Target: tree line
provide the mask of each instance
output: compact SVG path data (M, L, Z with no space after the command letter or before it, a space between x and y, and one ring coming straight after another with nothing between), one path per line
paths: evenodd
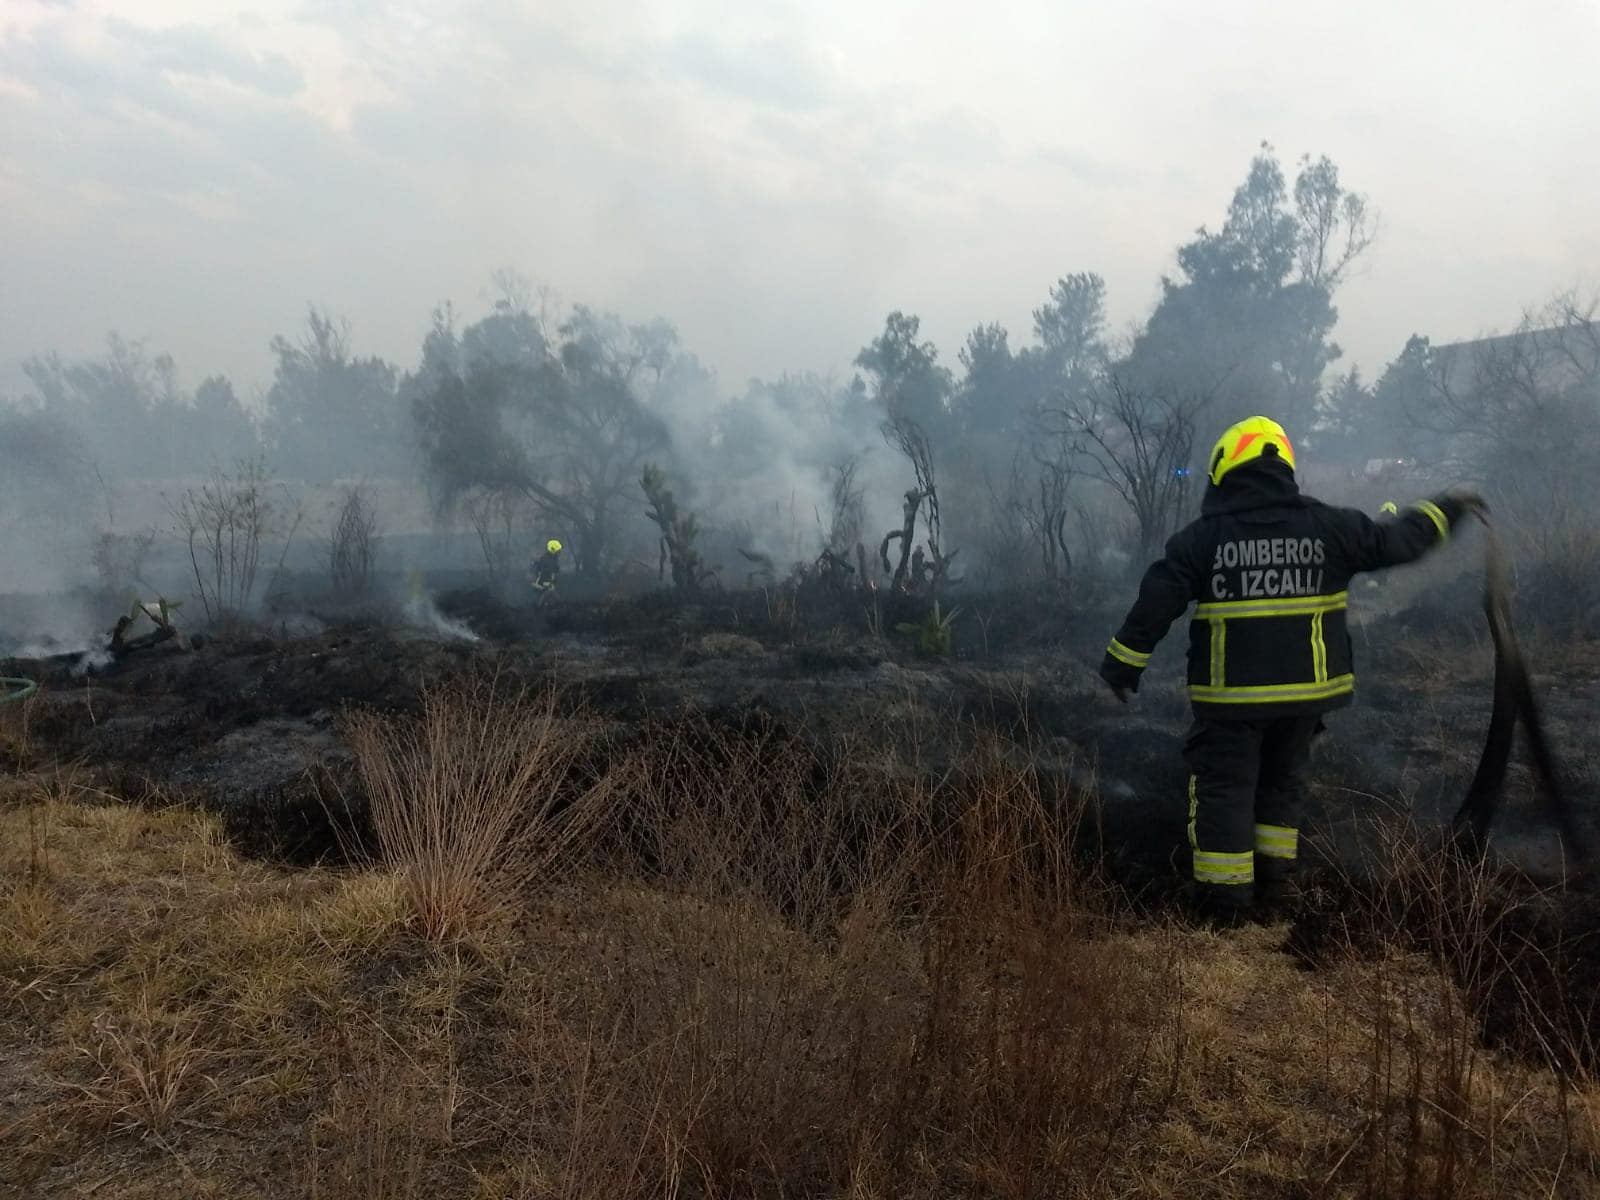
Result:
M267 457L280 477L323 483L355 477L420 479L441 513L466 517L484 542L486 560L511 557L512 527L532 520L563 534L580 572L604 571L643 536L641 481L648 467L686 512L697 511L731 543L826 547L843 561L855 544L877 549L894 574L951 575L953 554L966 546L965 571L997 572L1021 560L1046 577L1065 575L1076 553L1107 543L1148 555L1196 503L1211 431L1253 411L1273 414L1323 461L1351 464L1447 444L1464 455L1515 428L1518 412L1582 426L1583 400L1546 404L1552 388L1526 358L1582 357L1580 348L1515 339L1499 358L1445 371L1429 341L1414 335L1371 386L1354 369L1335 376L1337 293L1378 234L1376 214L1326 157L1299 159L1291 177L1270 145L1260 147L1217 227L1202 226L1178 248L1149 316L1124 332L1108 328L1105 280L1089 270L1062 275L1047 291L1023 345L998 323L977 324L948 366L912 312L895 311L857 353L848 382L800 373L754 382L730 398L664 319L633 322L579 303L565 309L520 275L501 271L490 311L465 323L448 304L438 307L412 370L355 351L346 322L314 308L299 336L272 339L273 381L255 404L243 403L226 377L210 377L186 393L171 358L113 335L103 356L69 363L50 353L27 361L28 393L10 403L0 439L74 437L97 468L119 479L183 479L221 462ZM905 494L904 535L861 528L867 510L898 508ZM1520 332L1531 335L1543 319L1582 329L1589 317L1573 300L1562 311L1530 316ZM1581 395L1600 370L1584 359L1566 391ZM1088 493L1112 500L1109 509L1084 504ZM862 469L867 446L879 465Z

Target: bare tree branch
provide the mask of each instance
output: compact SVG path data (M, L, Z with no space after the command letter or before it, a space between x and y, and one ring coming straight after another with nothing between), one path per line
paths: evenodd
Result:
M1109 487L1125 503L1137 522L1141 552L1151 553L1177 524L1189 493L1196 418L1208 402L1205 396L1140 391L1115 374L1083 403L1059 414L1085 457L1088 475Z

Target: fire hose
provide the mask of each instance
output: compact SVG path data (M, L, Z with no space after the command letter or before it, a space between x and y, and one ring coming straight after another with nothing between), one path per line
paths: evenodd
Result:
M1554 758L1545 736L1538 706L1512 620L1509 579L1504 551L1490 523L1485 518L1485 583L1484 606L1495 651L1494 699L1489 729L1477 769L1451 825L1456 840L1475 856L1486 854L1488 834L1500 801L1517 723L1524 727L1536 778L1548 816L1553 820L1571 857L1586 866L1593 861L1569 797L1561 785Z
M0 677L0 688L5 689L0 694L0 704L25 700L37 692L38 685L35 681L14 677Z

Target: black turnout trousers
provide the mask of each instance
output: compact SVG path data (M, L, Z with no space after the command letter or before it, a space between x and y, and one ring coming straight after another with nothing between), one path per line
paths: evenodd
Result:
M1202 898L1214 904L1244 906L1254 902L1257 881L1270 886L1287 880L1295 868L1306 775L1312 741L1322 724L1318 714L1248 720L1197 718L1184 743L1184 758L1190 772L1188 837L1193 854L1194 877Z

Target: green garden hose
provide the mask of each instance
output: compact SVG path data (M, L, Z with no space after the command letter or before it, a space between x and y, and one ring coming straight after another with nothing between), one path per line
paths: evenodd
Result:
M11 677L0 677L0 686L6 690L0 696L0 704L24 700L35 694L38 688L37 682L23 678Z

